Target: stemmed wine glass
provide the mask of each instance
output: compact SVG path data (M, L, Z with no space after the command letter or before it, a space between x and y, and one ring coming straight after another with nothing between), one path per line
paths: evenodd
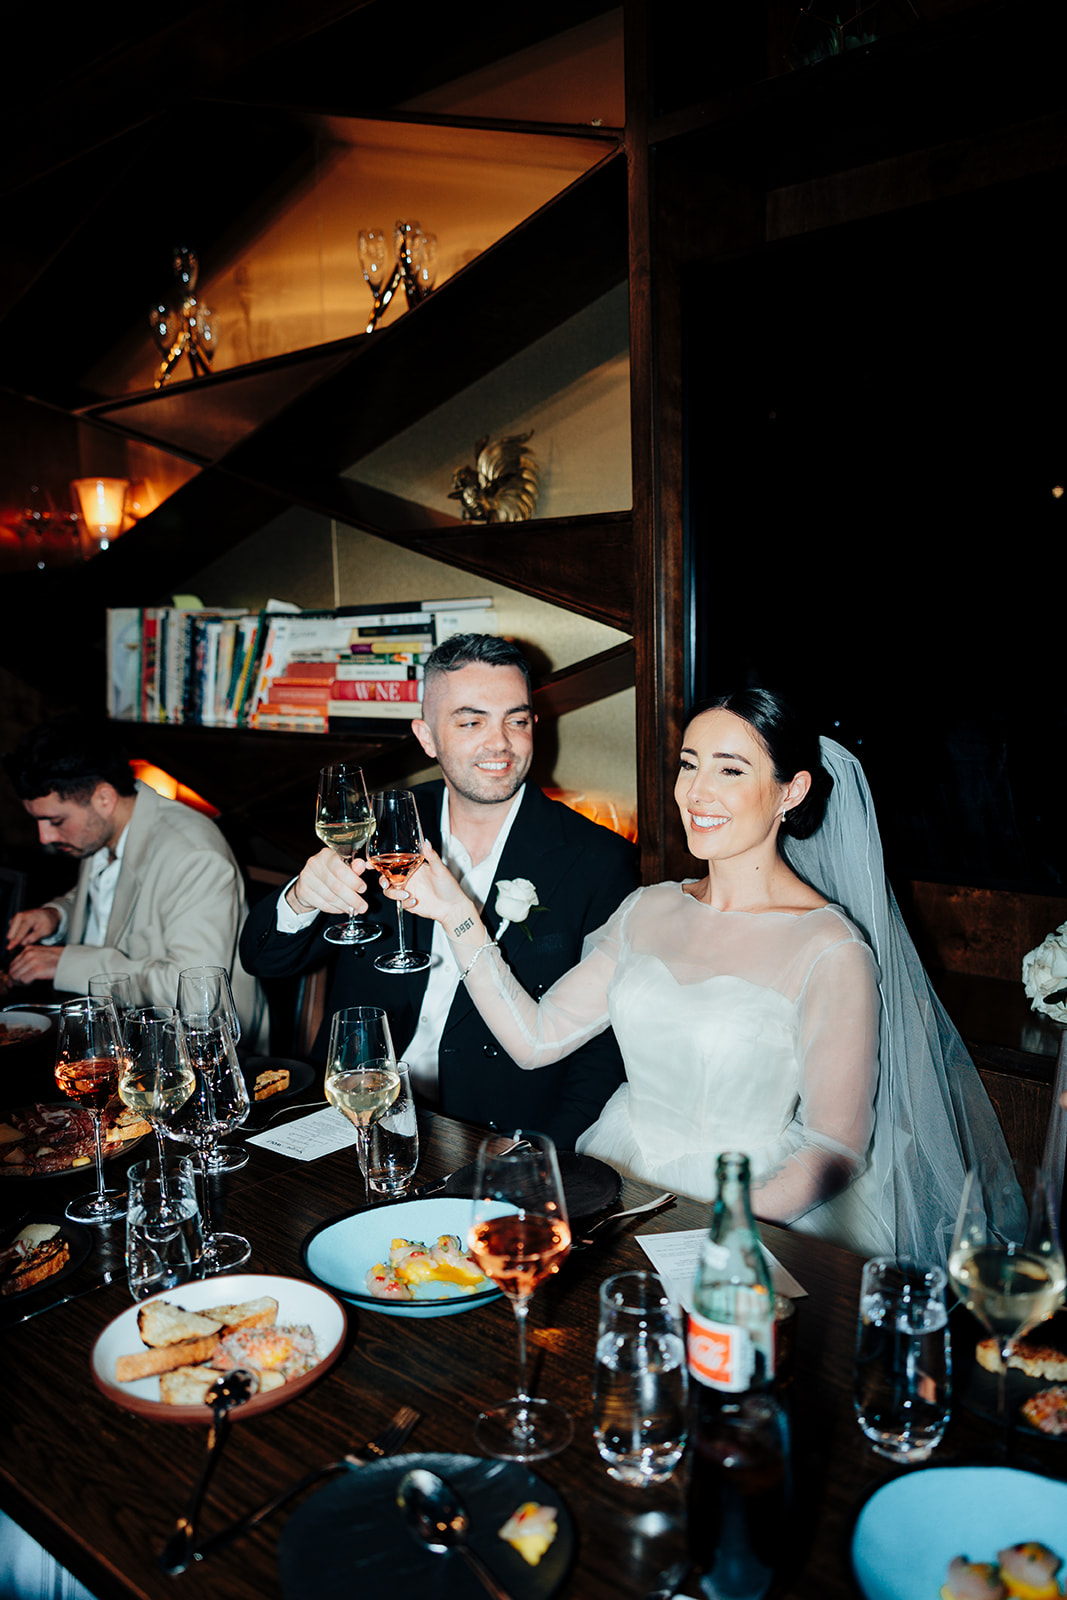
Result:
M363 770L358 766L336 764L322 768L319 777L315 829L319 840L346 862L364 849L374 835L376 822L367 793ZM380 937L381 929L367 923L353 911L344 924L330 928L323 934L328 943L352 945L369 942Z
M103 1224L125 1215L125 1194L120 1190L106 1190L104 1185L101 1114L116 1092L118 1073L124 1049L113 1001L87 997L66 1002L60 1009L55 1076L58 1087L67 1097L81 1105L92 1118L95 1138L96 1193L71 1201L65 1213L73 1221Z
M112 999L115 1008L117 1020L121 1029L135 1002L132 978L126 974L99 974L90 977L87 991L90 998L99 999Z
M252 1253L249 1241L239 1234L214 1231L210 1210L211 1154L219 1138L244 1121L250 1108L249 1095L226 1019L220 1015L179 1016L174 1026L182 1042L179 1049L194 1077L194 1089L183 1104L161 1118L166 1134L193 1145L198 1152L202 1177L204 1244L203 1260L205 1273L222 1272L244 1264Z
M374 298L373 310L366 331L372 333L382 312L393 296L400 276L399 267L395 267L392 275L387 277L387 268L390 258L389 242L383 228L360 229L358 233L358 252L362 273Z
M387 1111L399 1094L400 1080L386 1012L378 1007L356 1006L340 1009L332 1017L324 1086L327 1100L347 1117L356 1129L358 1158L364 1178L368 1169L368 1129Z
M482 1142L477 1157L468 1248L483 1272L497 1284L512 1303L516 1321L518 1349L518 1387L515 1396L480 1414L474 1430L477 1443L489 1455L506 1460L532 1461L558 1453L570 1442L574 1430L569 1414L555 1402L530 1397L527 1385L526 1324L529 1302L538 1283L557 1271L570 1250L571 1236L555 1147L550 1137L534 1133L516 1134L517 1144L499 1155L490 1153L491 1135Z
M1013 1343L1055 1312L1063 1302L1067 1275L1048 1174L1043 1167L1020 1161L1000 1172L972 1169L966 1177L948 1260L949 1277L958 1296L995 1338L1000 1356L998 1379L998 1415L1007 1439L1011 1433L1006 1401L1007 1365Z
M151 1122L156 1140L161 1173L165 1172L166 1157L164 1134L166 1116L181 1109L195 1089L195 1079L190 1066L180 1060L175 1025L178 1015L175 1007L136 1007L128 1012L123 1025L125 1051L118 1075L118 1095L125 1105Z
M406 790L390 790L373 795L372 803L376 826L373 855L368 854L368 864L379 871L394 889L400 888L423 863L423 836L414 794ZM410 973L423 970L431 964L429 954L407 950L401 904L396 901L399 949L396 953L377 957L373 965L379 970L391 973Z
M241 1037L241 1022L234 1002L228 970L221 966L206 966L184 969L179 974L176 1009L183 1018L202 1016L221 1016L226 1022L235 1048ZM249 1161L248 1152L238 1147L215 1145L208 1160L211 1173L232 1172L242 1169Z

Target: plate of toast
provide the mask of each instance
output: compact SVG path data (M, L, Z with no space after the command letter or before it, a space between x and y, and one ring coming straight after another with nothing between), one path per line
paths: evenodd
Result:
M223 1372L238 1366L253 1370L259 1379L258 1393L230 1414L234 1421L258 1414L294 1399L327 1371L343 1352L348 1320L335 1296L300 1279L258 1274L228 1274L182 1285L144 1299L119 1315L101 1333L91 1355L91 1372L100 1391L123 1408L154 1421L209 1424L214 1414L204 1396Z

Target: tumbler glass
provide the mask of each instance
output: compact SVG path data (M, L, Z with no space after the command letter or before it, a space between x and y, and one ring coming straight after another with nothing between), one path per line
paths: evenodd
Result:
M856 1340L854 1401L858 1423L877 1453L901 1465L924 1461L942 1439L950 1416L951 1354L945 1298L946 1273L939 1265L877 1257L864 1263Z
M201 1276L203 1242L200 1216L196 1196L194 1163L190 1157L168 1157L161 1166L157 1159L145 1160L132 1165L128 1173L126 1263L129 1288L135 1301Z
M687 1372L685 1341L680 1318L658 1275L645 1271L629 1271L609 1277L600 1287L600 1315L594 1387L594 1432L598 1449L610 1476L635 1487L668 1480L683 1455L686 1440Z
M419 1155L419 1143L415 1106L407 1064L398 1061L396 1068L400 1081L400 1092L385 1114L371 1126L368 1133L366 1183L369 1194L397 1197L405 1191L416 1171Z

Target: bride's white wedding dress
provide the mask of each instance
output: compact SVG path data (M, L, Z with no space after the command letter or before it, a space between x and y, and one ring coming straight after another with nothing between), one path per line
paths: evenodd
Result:
M491 992L488 973L479 986L478 1004L509 1054L523 1067L547 1065L610 1024L616 1032L628 1078L578 1144L579 1151L600 1157L625 1173L698 1198L713 1199L716 1156L721 1150L743 1150L750 1156L756 1213L834 1236L862 1251L892 1248L888 1229L862 1207L859 1188L836 1194L862 1171L872 1132L878 1068L878 990L873 958L857 929L834 907L793 914L722 912L702 904L675 882L636 891L586 944L582 961L535 1006L499 961Z
M523 1066L536 1067L564 1056L610 1023L614 1025L629 1078L577 1146L647 1181L703 1198L712 1196L716 1154L728 1148L750 1153L756 1213L835 1240L865 1254L888 1253L945 1261L967 1168L980 1162L1010 1176L1010 1161L999 1124L963 1042L934 993L886 882L877 822L862 767L851 753L824 737L821 754L834 782L823 825L807 840L786 839L785 858L831 904L802 915L717 912L672 883L638 890L588 942L580 965L564 976L538 1004L520 988L495 946L471 967L466 981L473 1000L508 1053Z

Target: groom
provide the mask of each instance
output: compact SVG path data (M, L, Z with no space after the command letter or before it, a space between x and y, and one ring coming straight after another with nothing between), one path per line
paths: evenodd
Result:
M493 935L503 917L495 912L496 884L517 878L530 879L538 899L524 921L513 922L502 938L502 953L523 986L536 997L579 960L584 937L605 922L637 881L634 847L525 783L533 755L534 716L529 665L514 644L490 635L458 635L437 647L426 664L421 718L411 725L426 754L440 763L443 779L415 789L424 833L479 906ZM322 939L327 917L362 908L358 878L335 853L325 849L312 856L277 900L262 900L249 915L239 946L244 967L261 978L287 976L332 963L325 1021L312 1053L324 1061L331 1015L342 1006L376 1004L387 1010L397 1054L407 1061L419 1100L453 1117L506 1130L524 1126L545 1132L569 1149L623 1080L622 1063L610 1028L554 1067L522 1072L499 1047L470 1002L439 925L411 917L406 924L413 949L431 949L431 968L408 976L384 974L373 966L373 957L396 943L396 911L366 875L370 915L384 933L373 946L339 947ZM417 873L408 886L417 895Z

